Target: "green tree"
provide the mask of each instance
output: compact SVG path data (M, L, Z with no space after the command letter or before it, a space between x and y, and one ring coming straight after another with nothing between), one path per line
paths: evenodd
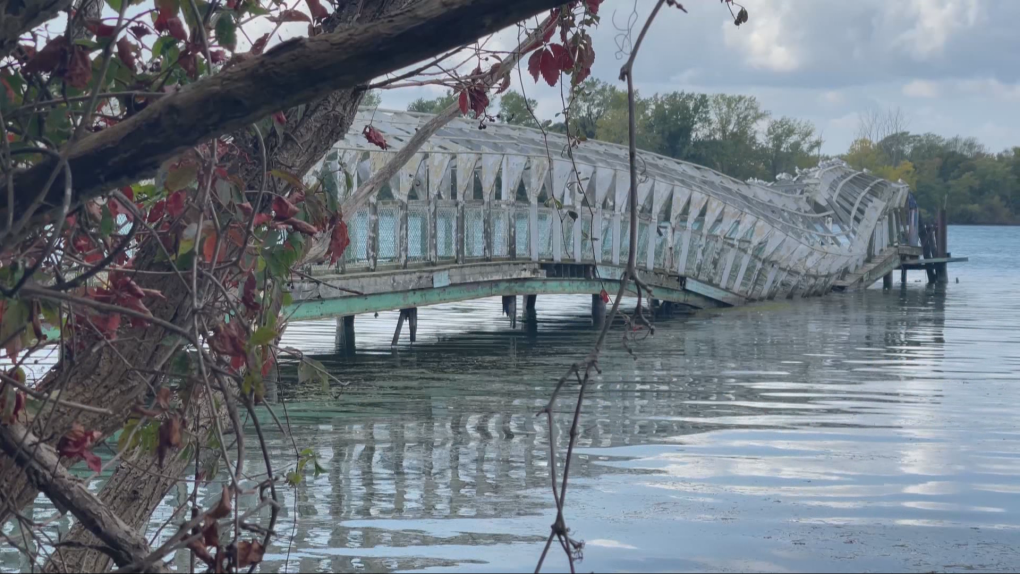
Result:
M419 98L408 105L407 111L411 112L436 114L447 108L458 100L458 96L451 90L445 96L429 99Z
M806 168L816 161L816 154L821 145L821 141L816 137L814 125L809 122L785 117L773 119L768 122L762 144L762 151L765 165L773 179L781 173L793 173L798 168Z
M717 94L708 99L711 116L707 137L699 144L695 159L704 164L739 179L765 176L764 170L757 160L758 152L758 135L761 123L769 117L769 112L763 109L757 99L752 96Z
M514 91L508 91L501 98L499 102L499 119L505 123L535 128L541 127L534 114L538 104L536 100L528 98Z
M708 95L683 92L673 92L661 96L657 94L647 102L647 112L641 117L642 123L641 128L651 148L658 153L681 160L689 160L695 157L694 147L698 139L705 136L709 128L711 117L709 106L709 99Z

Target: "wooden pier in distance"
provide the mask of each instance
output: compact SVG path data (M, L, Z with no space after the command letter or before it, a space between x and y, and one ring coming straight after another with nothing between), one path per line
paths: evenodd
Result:
M833 284L834 291L849 291L867 288L882 277L884 289L891 289L893 285L893 271L899 269L901 273L901 285L906 285L908 270L925 270L929 284L948 284L948 264L968 262L968 257L953 257L948 251L948 240L947 219L945 210L939 210L936 226L930 226L921 233L919 239L920 245L901 244L888 246L870 258L868 262L855 272Z

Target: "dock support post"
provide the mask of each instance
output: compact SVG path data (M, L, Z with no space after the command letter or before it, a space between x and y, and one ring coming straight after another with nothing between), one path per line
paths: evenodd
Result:
M411 343L415 343L418 323L417 312L417 308L406 309L408 318L410 339Z
M512 329L516 329L517 313L517 296L502 296L502 305L504 314L511 318L511 325Z
M893 272L889 271L886 275L883 276L883 290L891 290L893 286Z
M591 294L592 308L591 310L593 325L597 327L603 326L606 318L606 304L603 300L600 294Z
M942 258L948 258L949 252L947 243L948 233L947 227L948 223L947 211L943 208L938 210L937 219L937 257ZM945 263L940 263L936 265L936 274L937 282L943 284L948 284L948 265Z
M343 354L353 355L355 351L355 339L354 316L337 317L336 348Z
M400 333L401 333L404 322L407 315L407 310L401 309L399 313L398 321L395 330L391 343L391 347L394 347L398 345Z
M526 310L530 311L534 311L536 308L537 295L525 295L525 306Z
M907 284L908 270L904 267L902 268L901 269L901 286L906 286Z

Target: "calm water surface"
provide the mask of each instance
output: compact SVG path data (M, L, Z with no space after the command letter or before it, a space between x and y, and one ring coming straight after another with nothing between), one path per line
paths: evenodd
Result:
M943 289L928 288L917 271L903 290L867 292L717 311L659 321L654 336L635 346L633 358L612 337L586 405L566 516L575 537L586 541L581 571L916 571L1015 570L1020 567L1020 272L1020 228L951 228L951 250L972 260L950 269L952 283ZM418 343L389 350L396 313L357 317L359 354L351 359L333 354L334 322L293 324L285 342L312 353L349 386L342 391L298 386L294 367L285 370L277 392L286 401L297 446L314 448L327 472L286 493L282 542L267 553L265 571L533 571L553 517L548 477L548 427L536 416L565 366L582 357L593 341L586 297L539 297L537 330L511 330L497 299L420 309ZM556 437L566 438L573 390L561 404ZM277 431L269 434L280 461L293 454L289 439ZM551 553L546 570L566 570L563 554Z

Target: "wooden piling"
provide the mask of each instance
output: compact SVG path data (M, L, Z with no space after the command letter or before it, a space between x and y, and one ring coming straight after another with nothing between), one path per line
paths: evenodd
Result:
M949 257L948 244L948 219L946 210L944 208L938 210L937 221L937 257L944 259ZM937 263L935 272L938 283L943 284L948 283L948 267L947 263Z
M592 308L591 310L593 325L597 326L601 326L604 324L606 316L606 304L600 294L592 294Z
M392 340L391 347L396 347L398 344L401 331L406 317L406 310L401 309L399 315L398 320Z
M893 287L893 272L889 271L886 275L883 276L883 290L891 290Z
M503 296L502 301L503 313L511 319L511 328L516 330L517 310L517 296Z
M535 311L536 307L537 295L525 295L525 302L526 310L531 311Z

